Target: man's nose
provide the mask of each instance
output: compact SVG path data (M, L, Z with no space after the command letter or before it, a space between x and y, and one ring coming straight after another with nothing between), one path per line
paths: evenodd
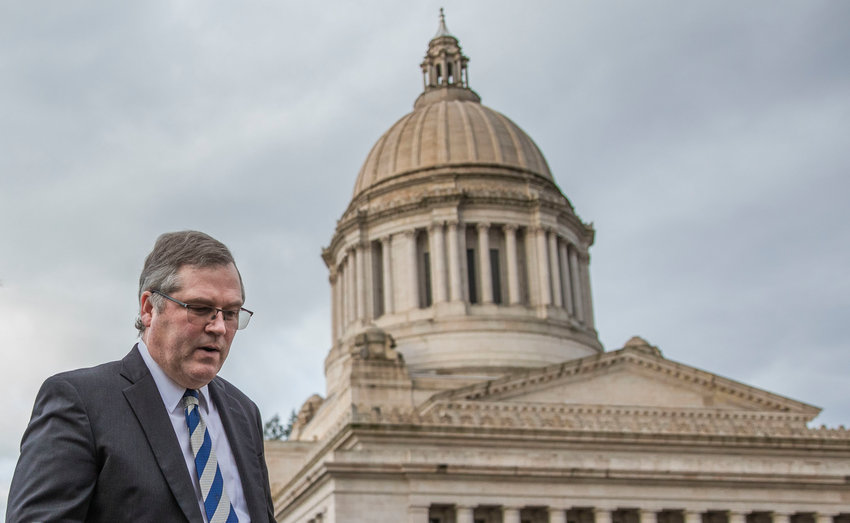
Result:
M224 334L226 331L226 325L224 319L224 313L220 310L216 310L214 315L207 325L206 328L207 331L213 333Z

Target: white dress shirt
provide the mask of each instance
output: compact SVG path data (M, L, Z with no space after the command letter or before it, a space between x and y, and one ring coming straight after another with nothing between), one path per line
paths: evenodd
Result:
M190 444L190 438L182 398L186 390L169 378L151 356L147 347L142 340L138 340L139 350L154 380L170 419L181 448L189 472L193 482L195 492L204 521L208 523L193 454ZM215 404L210 399L207 385L199 389L199 400L202 417L206 424L223 478L223 484L240 523L249 523L250 521L241 481L232 451Z

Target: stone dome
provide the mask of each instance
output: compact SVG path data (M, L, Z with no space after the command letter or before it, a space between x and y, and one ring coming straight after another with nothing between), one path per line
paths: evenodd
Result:
M347 373L369 357L382 355L390 366L394 353L412 375L455 376L451 379L477 379L510 369L539 367L599 353L602 349L594 325L588 254L595 233L590 225L583 223L555 182L542 153L528 135L507 117L481 104L480 96L469 87L467 61L456 38L448 32L441 12L440 27L421 64L424 88L409 113L393 124L371 149L358 175L351 201L337 223L335 233L321 255L329 270L331 289L331 326L333 345L325 361L329 397L343 390ZM392 343L369 342L382 331Z
M480 99L473 91L463 88L450 88L424 92L417 100L414 110L397 121L377 142L371 150L358 175L354 190L354 197L369 189L411 173L429 169L458 166L487 166L510 167L554 181L546 161L538 147L522 129L504 115L480 103Z

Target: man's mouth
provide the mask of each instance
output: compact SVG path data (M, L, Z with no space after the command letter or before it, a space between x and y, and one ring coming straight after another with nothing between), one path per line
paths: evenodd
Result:
M199 349L208 352L217 352L220 350L215 347L209 346L201 346L203 347L199 347Z

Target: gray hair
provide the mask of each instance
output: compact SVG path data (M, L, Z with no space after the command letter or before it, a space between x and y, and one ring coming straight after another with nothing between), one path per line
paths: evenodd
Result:
M236 267L232 254L224 244L202 232L188 230L161 234L158 238L153 249L146 258L139 280L138 300L144 292L156 290L166 294L171 294L180 290L181 283L178 274L179 269L184 266L207 267L224 266L232 264ZM162 310L164 299L156 294L150 298L157 310ZM146 330L139 315L134 323L140 335ZM243 302L245 297L244 286L237 267Z

